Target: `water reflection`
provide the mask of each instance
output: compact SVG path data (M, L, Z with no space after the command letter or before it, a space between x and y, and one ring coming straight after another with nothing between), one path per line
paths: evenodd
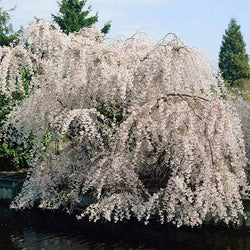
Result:
M176 229L170 226L163 226L156 223L152 223L147 226L136 222L114 224L112 223L90 223L85 220L77 221L74 216L63 214L56 212L44 212L37 210L17 212L10 210L6 204L0 204L0 249L6 250L22 249L33 250L44 249L48 250L91 249L180 249L186 250L189 249L216 249L221 250L225 249L250 250L250 232L244 231L236 231L223 228L211 227L207 227L200 229Z

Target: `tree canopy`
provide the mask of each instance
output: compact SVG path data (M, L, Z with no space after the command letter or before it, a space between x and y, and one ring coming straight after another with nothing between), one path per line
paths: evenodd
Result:
M0 74L3 94L10 96L17 90L28 95L10 111L2 130L3 143L25 149L27 163L31 170L22 190L10 206L17 209L29 208L37 205L41 208L54 209L62 208L69 212L76 211L79 218L87 216L94 221L101 219L117 221L129 220L132 216L147 224L151 218L156 218L162 223L171 222L176 225L198 226L209 218L216 222L237 223L244 212L241 198L250 189L246 181L245 168L247 160L245 156L244 142L238 113L230 101L222 98L223 82L215 73L209 59L203 51L188 46L175 36L172 41L162 40L156 45L146 36L139 34L130 39L120 40L111 44L105 43L101 32L97 27L85 28L84 35L75 32L70 35L65 34L54 24L45 20L34 20L22 35L18 46L1 48ZM22 72L28 68L30 73L29 90L23 83ZM83 197L89 197L90 203L85 207L80 207ZM6 147L5 152L12 156L11 149ZM23 47L28 41L29 47ZM32 141L32 150L28 147Z
M85 12L83 9L87 1L85 0L62 0L59 4L59 14L56 15L52 14L52 17L54 21L58 24L63 31L63 32L67 34L73 32L78 32L81 28L88 27L89 27L97 22L98 22L98 16L97 12L94 16L88 17L87 17L90 13L91 9L90 5ZM108 23L106 23L102 29L102 32L105 34L109 32L111 25L109 21Z
M222 73L223 78L231 84L229 85L238 85L241 79L250 79L249 57L246 52L246 45L243 39L240 29L240 24L239 26L234 18L230 21L228 28L223 36L222 44L220 49L219 60L219 66Z

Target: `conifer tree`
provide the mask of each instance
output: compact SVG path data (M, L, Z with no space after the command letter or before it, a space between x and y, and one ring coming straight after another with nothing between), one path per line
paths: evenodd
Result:
M238 85L241 80L250 78L249 56L246 53L246 45L243 39L240 29L240 25L237 25L236 21L233 17L230 22L228 28L223 36L222 44L220 49L219 60L219 66L222 73L223 79L229 82L231 86Z
M81 28L88 27L94 24L98 21L98 16L97 12L94 16L88 17L87 17L89 14L91 10L91 6L89 6L85 12L83 9L87 1L85 0L62 0L59 4L59 14L57 15L52 15L53 20L58 24L63 31L63 32L67 34L73 32L78 32ZM102 32L105 34L109 32L111 25L109 21L108 23L106 23L102 29Z
M9 12L4 10L0 7L0 46L7 46L16 39L17 35L18 34L13 32L12 24L9 23L10 19L10 17ZM12 8L11 10L13 10Z

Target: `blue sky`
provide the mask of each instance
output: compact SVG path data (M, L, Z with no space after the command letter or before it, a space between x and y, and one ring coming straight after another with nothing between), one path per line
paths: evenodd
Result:
M102 27L104 23L110 20L112 21L112 28L109 37L115 37L119 35L131 36L137 31L147 32L158 39L162 38L167 32L174 32L186 43L191 46L203 49L217 61L223 34L233 16L241 26L241 31L247 46L247 53L250 54L250 0L87 0L87 6L92 5L92 14L99 13L99 21L98 26ZM51 13L58 13L58 7L57 0L0 0L0 6L6 10L16 5L16 9L11 14L12 20L15 30L21 25L26 26L29 21L35 17L51 20Z

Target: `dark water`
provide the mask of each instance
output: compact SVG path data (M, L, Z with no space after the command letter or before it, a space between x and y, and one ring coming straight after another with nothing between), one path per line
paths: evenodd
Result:
M56 212L45 212L38 210L16 212L9 209L7 204L0 203L0 249L7 250L22 249L33 250L46 249L44 250L93 249L180 249L186 250L191 249L211 249L225 250L234 249L239 250L243 249L250 250L250 232L230 230L227 228L220 228L212 226L206 226L202 228L196 229L185 228L177 229L171 226L163 226L156 223L152 223L146 226L137 222L121 223L117 224L109 223L90 223L85 220L77 220L72 216Z

